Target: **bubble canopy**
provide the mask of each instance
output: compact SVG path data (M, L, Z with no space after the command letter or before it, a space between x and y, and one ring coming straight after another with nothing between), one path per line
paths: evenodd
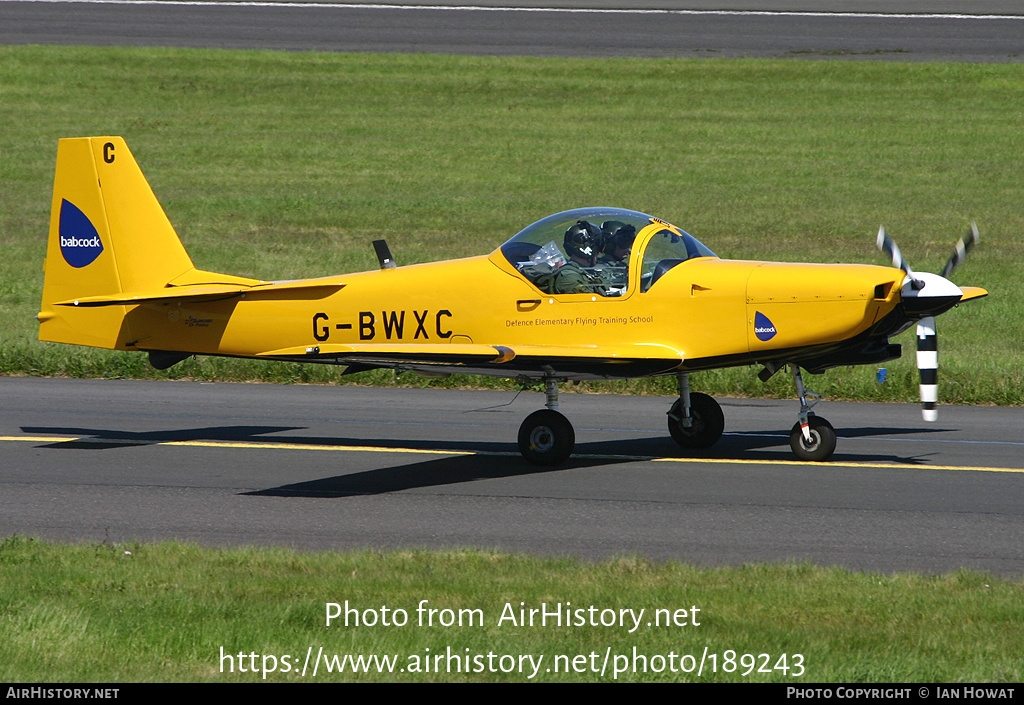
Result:
M529 225L503 244L499 250L511 264L521 271L525 263L537 262L538 252L544 253L549 261L552 255L568 260L570 253L565 250L566 231L581 223L591 224L603 234L607 253L613 250L615 233L630 232L637 235L645 228L654 225L660 228L649 238L645 237L636 243L644 248L642 253L633 248L627 256L632 260L642 256L641 277L644 290L650 287L659 275L655 271L660 263L663 270L697 257L716 257L715 253L689 234L662 220L643 213L626 209L607 207L592 207L570 210L554 214Z

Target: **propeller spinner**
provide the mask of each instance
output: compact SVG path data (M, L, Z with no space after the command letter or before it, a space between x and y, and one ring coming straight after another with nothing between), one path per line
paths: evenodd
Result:
M880 227L876 244L881 251L891 257L893 265L907 273L901 294L905 309L910 316L918 318L917 333L917 365L920 376L920 394L923 420L931 422L937 420L937 384L938 350L935 316L947 310L962 299L964 292L946 279L965 259L967 254L980 239L976 224L972 222L970 230L958 241L951 256L939 274L923 273L913 273L896 244Z

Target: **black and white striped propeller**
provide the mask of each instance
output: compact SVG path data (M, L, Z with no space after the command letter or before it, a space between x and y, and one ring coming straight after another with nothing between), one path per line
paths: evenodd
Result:
M904 308L909 316L917 319L917 365L920 375L920 392L923 420L928 421L937 421L937 388L938 349L935 316L947 310L959 301L964 293L946 278L965 260L968 253L980 239L976 224L972 222L970 230L958 241L951 256L939 274L916 273L911 270L895 242L880 228L876 243L879 249L890 257L894 266L903 270L906 275L901 295Z

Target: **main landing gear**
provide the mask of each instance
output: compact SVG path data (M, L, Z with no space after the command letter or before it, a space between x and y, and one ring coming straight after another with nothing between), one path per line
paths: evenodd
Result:
M518 436L518 445L523 458L537 465L550 466L561 464L570 457L575 443L575 431L568 419L557 410L558 402L557 380L550 378L545 380L546 408L530 414L521 425Z
M688 378L688 373L677 373L677 379L679 396L668 412L668 429L674 441L683 448L692 449L708 448L718 441L724 430L724 415L718 402L707 394L690 392Z
M536 465L551 466L560 464L570 457L575 443L575 431L568 419L558 411L558 393L557 380L548 377L545 381L546 408L530 414L521 425L518 436L518 446L523 457ZM668 429L672 437L681 447L689 449L708 448L718 441L724 430L724 415L718 402L707 394L690 392L687 372L678 374L679 397L668 412Z
M558 388L556 379L548 377L545 381L546 408L530 414L521 425L518 436L518 446L523 457L535 465L552 466L560 464L569 458L575 446L575 432L567 417L558 412ZM711 447L720 439L724 430L724 415L718 402L706 394L689 391L688 373L679 373L677 377L679 396L668 412L668 430L674 441L684 449L701 449ZM790 432L790 448L799 460L818 462L826 461L833 455L836 445L836 432L828 421L815 415L811 410L822 397L804 387L800 366L791 363L791 370L800 404L799 419ZM767 376L771 376L780 366L765 369Z

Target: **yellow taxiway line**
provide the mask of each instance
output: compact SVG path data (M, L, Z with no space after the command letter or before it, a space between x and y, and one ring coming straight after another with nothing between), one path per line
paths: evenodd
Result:
M817 462L793 460L743 459L672 458L667 457L650 459L656 462L700 463L715 464L787 465L794 466L818 466L824 468L870 468L893 469L919 469L1024 473L1024 468L1014 468L979 466L934 465L926 464L866 462L842 461L831 460L823 462Z
M474 455L475 451L440 450L377 446L362 446L273 442L215 441L190 440L186 441L88 437L35 436L0 436L0 441L16 441L58 443L74 442L104 444L116 444L128 446L157 445L172 446L288 450L302 450L355 452L359 451L446 455Z
M12 442L59 443L77 442L84 443L132 445L150 445L231 448L266 450L285 450L392 453L461 456L482 455L519 457L517 452L478 451L467 451L448 449L424 449L400 447L272 442L181 440L160 440L63 436L26 436L0 436L0 441ZM572 457L580 460L593 459L616 459L624 461L645 461L692 464L803 466L817 466L823 468L922 469L935 470L1024 473L1024 468L946 465L885 463L879 462L829 461L822 463L794 460L659 457L648 456L598 454L577 454Z

